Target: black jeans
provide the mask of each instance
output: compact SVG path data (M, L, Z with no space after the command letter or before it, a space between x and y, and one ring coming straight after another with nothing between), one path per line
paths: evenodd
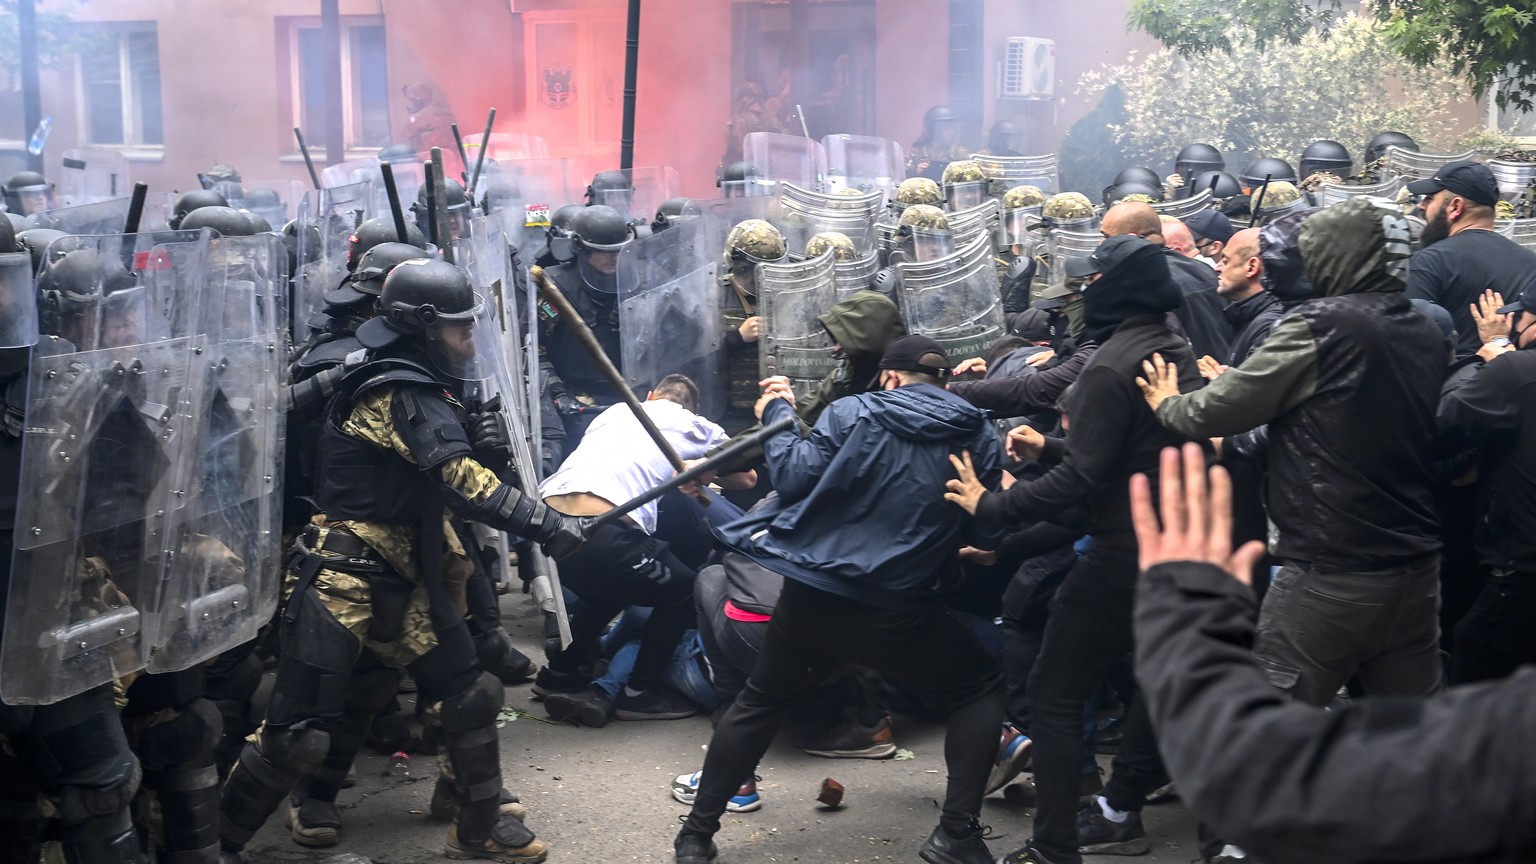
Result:
M862 664L926 694L949 709L944 754L949 775L941 823L957 832L979 816L985 784L997 752L997 737L1002 714L1002 681L996 664L966 626L934 603L910 610L893 610L872 606L786 579L761 654L745 687L716 728L706 755L696 800L682 831L713 836L728 800L757 765L789 711L810 691L848 663Z
M696 573L672 555L666 543L627 524L609 524L597 529L579 550L560 562L561 582L581 599L585 610L571 620L572 640L570 647L550 659L550 666L558 672L572 672L592 659L592 650L598 636L619 612L631 606L648 606L654 609L642 632L640 648L628 686L639 691L660 683L676 646L685 631L695 624L693 588Z
M1094 548L1079 558L1057 591L1027 691L1037 804L1033 843L1049 860L1060 862L1080 861L1076 820L1084 754L1083 722L1086 702L1098 688L1110 667L1133 648L1131 619L1138 566L1134 551ZM1120 753L1115 757L1112 778L1104 793L1115 809L1140 810L1146 794L1167 782L1144 703L1138 694L1128 706Z
M1458 684L1505 678L1521 665L1536 662L1536 597L1536 572L1494 570L1490 574L1485 586L1470 610L1456 626L1452 668L1453 681Z

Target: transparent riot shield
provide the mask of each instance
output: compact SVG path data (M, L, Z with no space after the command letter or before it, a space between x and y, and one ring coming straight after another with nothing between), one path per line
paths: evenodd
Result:
M44 228L62 231L70 234L93 235L119 234L125 229L130 207L130 198L103 199L81 204L36 212L26 217L26 228Z
M1501 197L1514 198L1526 192L1536 183L1536 163L1493 159L1485 163L1494 176L1500 189Z
M1092 254L1105 239L1100 233L1092 233L1054 230L1047 233L1045 246L1050 256L1050 284L1054 287L1065 287L1067 280L1065 262L1069 259L1086 257Z
M818 319L837 302L833 251L827 251L816 259L759 265L757 273L759 312L762 318L760 357L760 370L763 377L787 375L798 398L808 397L819 381L836 368L831 336Z
M1355 197L1379 197L1390 201L1394 201L1406 178L1394 177L1378 183L1359 185L1333 184L1322 186L1320 206L1325 208L1348 200Z
M998 240L1000 246L1028 245L1032 238L1034 229L1040 224L1043 209L1040 205L1032 207L1020 207L1002 211L1000 215Z
M977 238L974 242L952 255L935 261L898 264L901 274L900 305L908 333L927 335L941 344L952 361L985 355L1006 332L996 270L990 243L986 238Z
M780 229L792 254L803 252L808 240L816 234L828 231L842 233L850 239L860 254L874 250L876 241L874 219L881 207L883 198L878 191L860 194L826 194L814 192L786 182L780 188Z
M367 158L330 165L321 171L322 185L328 189L353 186L369 182L370 214L381 215L390 213L387 191L382 178L382 162L376 158ZM407 209L414 203L425 180L425 169L420 161L390 163L402 208ZM446 176L453 177L456 172L449 171Z
M280 230L291 219L296 217L299 203L308 188L305 184L291 180L260 180L256 181L243 181L224 192L231 207L249 211L263 218L276 230Z
M705 220L691 219L658 234L632 241L621 254L618 273L622 371L631 387L642 395L667 374L684 373L698 385L700 397L699 413L713 419L723 415L727 407L727 381L720 314L723 304L723 288L718 277L719 252L709 245L713 233Z
M884 138L842 134L825 136L822 143L827 157L827 191L835 193L843 189L852 189L868 193L880 191L886 200L893 200L897 186L905 176L905 157L903 149L898 143Z
M783 213L779 199L775 196L752 196L702 200L690 200L683 212L684 217L701 217L693 221L701 222L700 230L705 232L704 244L711 253L710 262L722 261L726 239L731 229L741 222L750 219L762 219L778 227L784 223Z
M114 151L88 149L63 151L58 200L59 207L73 207L118 198L125 198L131 195L133 186L127 160L123 153ZM117 233L123 229L120 223L112 232Z
M812 139L778 133L754 132L746 135L743 140L743 159L757 170L758 175L773 180L796 185L803 189L819 191L823 189L826 174L827 158L821 144Z
M1458 154L1431 154L1418 152L1395 145L1389 145L1386 150L1384 171L1380 172L1385 176L1403 177L1413 180L1433 177L1440 168L1449 163L1475 159L1479 153L1474 149Z
M982 154L971 155L992 184L993 193L1000 196L1008 189L1021 185L1034 185L1047 195L1061 191L1057 155L1007 157Z
M960 211L949 213L947 217L950 228L955 237L954 244L957 249L965 249L978 238L986 238L988 243L994 247L999 230L1001 209L1000 204L996 199L989 199L973 207Z
M301 206L298 225L299 241L298 257L301 262L295 282L295 295L291 310L293 339L300 342L308 335L308 323L322 307L325 292L339 285L347 274L347 258L350 236L359 224L375 215L372 181L364 181L356 184L324 188L305 196L313 202L313 211Z
M496 216L508 241L522 252L525 259L530 260L546 244L546 232L553 212L561 207L582 202L587 181L578 175L574 162L564 159L541 159L492 162L488 159L483 167L476 193L486 201L487 210Z
M879 271L879 257L874 251L867 255L851 261L838 261L834 263L834 279L836 295L836 301L842 301L858 291L869 289Z
M134 250L135 237L111 236L72 238L81 248L73 252L95 278L47 289L52 309L31 365L18 494L17 526L0 656L0 698L11 704L48 704L145 668L149 611L159 586L166 533L184 499L177 496L176 467L188 435L191 347L189 322L208 273L208 233L183 241ZM132 274L122 266L124 259L134 262Z
M489 144L486 150L486 162L495 161L528 160L544 160L548 158L548 148L546 140L540 136L527 133L515 133L493 132L489 138ZM464 147L472 170L482 146L483 133L464 135Z
M1500 220L1495 223L1497 231L1527 249L1536 250L1536 218L1520 218L1508 220Z
M949 230L933 230L915 226L904 226L899 230L909 238L910 246L911 260L922 262L939 260L953 255L961 243L955 233Z
M1186 219L1202 210L1209 209L1212 205L1214 200L1210 189L1203 189L1185 198L1161 202L1156 202L1150 205L1160 215L1167 215L1181 220Z
M155 594L150 598L145 629L146 667L150 672L171 672L188 668L254 638L276 608L282 569L281 492L284 413L279 406L283 371L281 298L287 279L287 252L274 234L213 239L210 250L211 273L196 308L197 323L186 399L182 400L184 433L173 494L177 501L158 556L160 575Z
M681 182L675 169L665 166L653 166L629 169L622 171L629 181L629 189L594 190L590 203L610 206L626 216L628 220L650 223L662 202L670 198L681 196Z

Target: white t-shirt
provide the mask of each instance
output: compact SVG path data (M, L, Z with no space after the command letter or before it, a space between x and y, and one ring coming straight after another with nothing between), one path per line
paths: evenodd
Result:
M542 482L539 492L543 498L572 493L594 494L618 506L674 477L676 471L625 404L606 408L589 426L578 448L568 456L557 471ZM683 460L697 459L729 439L721 426L666 399L642 402L645 411ZM653 500L630 514L647 534L655 533L659 505Z

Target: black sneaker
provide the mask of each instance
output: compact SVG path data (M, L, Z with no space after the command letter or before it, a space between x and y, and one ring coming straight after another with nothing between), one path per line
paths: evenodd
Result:
M841 724L818 733L815 737L806 736L794 743L807 754L829 758L853 758L882 759L895 755L896 749L890 718L887 714L872 726L865 726L855 717L846 718Z
M592 683L591 678L579 672L560 672L549 667L545 667L538 670L531 689L535 696L542 698L554 693L580 693L590 688Z
M707 864L717 857L718 851L710 836L694 833L684 832L679 834L674 843L676 864Z
M621 720L664 720L685 718L697 714L697 707L685 697L668 687L656 685L634 696L621 692L616 699L614 716Z
M989 831L973 821L962 838L952 837L942 826L936 827L920 849L920 857L929 864L993 864L994 860L983 838Z
M1047 857L1035 847L1032 841L1024 846L998 859L996 864L1061 864Z
M505 664L496 674L503 684L509 686L521 684L533 678L539 669L539 665L533 660L513 647Z
M551 693L545 700L545 709L552 719L560 721L572 721L585 726L596 728L604 727L614 715L615 708L613 701L606 692L594 687L583 693Z
M1141 855L1150 852L1150 845L1141 822L1139 812L1132 811L1124 822L1116 823L1106 817L1096 801L1080 809L1077 822L1080 852L1084 854L1123 855Z

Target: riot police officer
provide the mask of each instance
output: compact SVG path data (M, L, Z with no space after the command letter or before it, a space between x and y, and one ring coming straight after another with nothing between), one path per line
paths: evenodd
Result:
M168 219L168 226L174 230L179 229L183 220L192 212L203 207L216 206L228 207L229 203L225 196L216 191L204 189L196 189L180 195L173 206L172 212Z
M441 247L460 239L466 233L471 207L463 185L453 178L445 178L444 187L440 192L442 200L436 203L443 213L443 229L448 236L439 238L434 235L433 216L428 207L428 187L425 183L418 192L417 199L410 208L415 224L427 241ZM390 234L394 235L391 221ZM408 238L408 242L414 242L414 238Z
M304 531L292 565L295 587L281 619L283 653L266 721L226 782L221 808L223 849L237 855L302 776L338 764L327 757L332 731L345 712L349 679L364 674L388 681L403 667L413 673L426 703L439 705L446 753L462 802L444 854L512 862L542 862L548 847L502 806L496 717L503 703L503 684L479 666L475 644L452 599L473 569L447 520L449 508L460 517L528 537L559 558L580 546L584 527L503 483L480 461L480 454L500 450L494 424L465 413L460 395L464 381L476 377L475 321L481 302L462 272L447 263L424 258L401 263L386 277L379 300L380 316L361 326L358 339L375 357L350 377L332 401L319 445L318 507L325 515ZM357 670L365 649L378 664L366 673Z
M901 263L931 260L953 252L953 238L948 219L944 211L935 206L918 204L908 207L901 215L886 266L875 277L871 289L900 305Z
M941 182L946 209L952 213L980 205L986 198L988 187L988 180L980 165L976 161L968 159L951 161L943 170Z
M1309 144L1302 152L1299 159L1300 179L1304 181L1315 172L1327 172L1333 174L1342 180L1349 177L1353 162L1348 150L1339 142L1328 140L1318 140Z
M1031 285L1036 267L1032 248L1034 244L1031 231L1041 220L1045 197L1037 186L1021 185L1010 188L1002 198L1001 245L996 261L1005 314L1016 314L1029 308Z
M968 151L957 142L958 118L947 105L931 106L923 115L924 133L909 147L907 159L907 174L908 178L922 176L936 181L941 178L945 167L951 161L967 158Z
M22 171L10 177L3 186L3 194L7 212L27 216L40 211L52 209L51 199L53 187L42 174L33 171Z
M757 265L781 261L787 256L787 244L779 230L765 220L749 219L736 224L728 234L723 252L723 280L725 284L725 301L723 315L729 384L729 408L722 424L732 434L754 423L753 406L760 395L759 339L761 332L761 320L757 313L758 300Z
M571 260L574 254L573 241L571 227L577 215L586 207L581 204L569 204L558 208L550 215L550 223L545 230L546 244L535 256L534 263L546 270Z

